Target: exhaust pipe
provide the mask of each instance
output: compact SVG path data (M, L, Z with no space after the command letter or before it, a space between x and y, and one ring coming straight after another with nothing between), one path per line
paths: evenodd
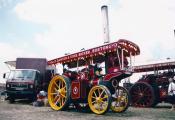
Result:
M108 14L108 7L105 5L101 7L102 16L103 24L103 32L104 44L109 43L110 42L109 35L109 27Z

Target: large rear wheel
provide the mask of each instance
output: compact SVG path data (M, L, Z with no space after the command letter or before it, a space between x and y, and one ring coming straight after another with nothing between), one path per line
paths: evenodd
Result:
M114 112L120 113L126 111L129 105L129 95L128 91L124 88L120 86L119 86L115 88L115 91L113 95L112 96L111 110Z
M141 82L139 84L139 82L135 84L131 87L130 92L132 105L136 107L151 107L155 105L156 99L153 87L147 83Z
M48 89L48 100L50 105L52 109L57 110L63 110L67 108L69 104L70 98L70 89L71 91L70 85L70 81L67 77L61 76L55 76L55 78L54 76L50 82Z
M111 104L111 95L107 87L103 86L104 85L100 85L98 86L94 86L90 91L88 97L88 103L91 110L95 113L101 115L99 114L103 114L108 111Z

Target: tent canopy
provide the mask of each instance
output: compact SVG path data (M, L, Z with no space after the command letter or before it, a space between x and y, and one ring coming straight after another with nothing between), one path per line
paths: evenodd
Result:
M16 61L8 61L4 62L4 63L9 66L17 68L16 67Z

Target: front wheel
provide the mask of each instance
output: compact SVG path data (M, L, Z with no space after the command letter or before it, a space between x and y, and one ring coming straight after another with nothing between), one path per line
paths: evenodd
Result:
M100 85L98 86L94 86L90 91L88 97L88 103L91 110L95 113L101 115L99 114L103 114L108 111L111 104L111 95L107 87L103 86L104 85Z
M112 97L111 110L114 112L120 113L126 111L128 109L130 101L129 103L129 95L128 91L124 88L120 86L119 86L115 88L115 91L113 95L112 93Z

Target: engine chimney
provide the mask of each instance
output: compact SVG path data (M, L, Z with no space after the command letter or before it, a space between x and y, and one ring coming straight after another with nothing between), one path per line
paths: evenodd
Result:
M104 44L107 43L111 42L110 41L109 34L109 27L108 14L108 7L105 5L104 4L101 8L102 15L103 25L103 32Z

